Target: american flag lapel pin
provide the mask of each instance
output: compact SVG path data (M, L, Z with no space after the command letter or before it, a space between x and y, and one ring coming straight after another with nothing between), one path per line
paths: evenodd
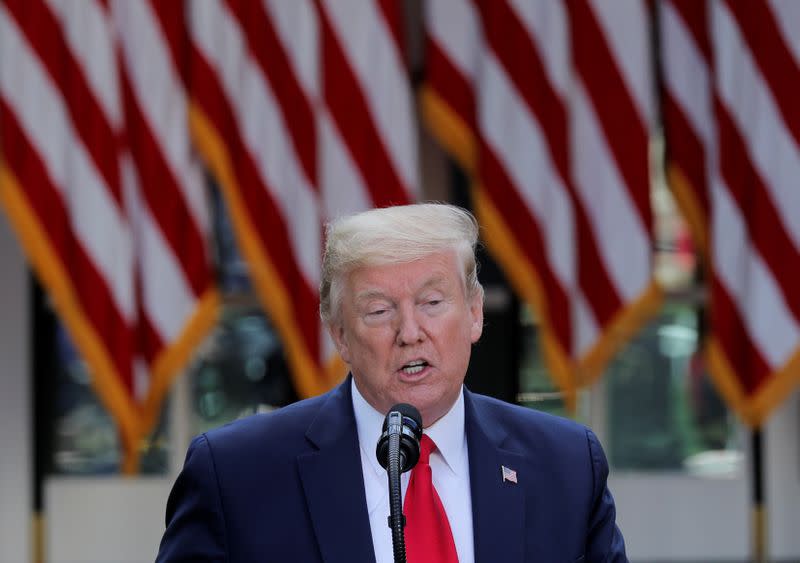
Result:
M509 482L517 484L517 475L516 471L501 465L502 478L503 482Z

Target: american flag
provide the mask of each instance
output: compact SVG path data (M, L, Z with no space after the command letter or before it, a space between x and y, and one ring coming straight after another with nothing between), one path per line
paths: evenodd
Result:
M502 480L504 482L508 481L517 484L517 475L516 471L506 467L507 466L501 466Z
M209 221L202 167L193 152L195 146L222 187L253 282L282 338L299 393L305 397L325 390L343 374L319 320L317 291L324 222L331 217L375 206L408 203L417 197L416 129L403 45L402 6L397 2L176 2L92 0L79 5L63 0L9 1L0 5L3 166L2 199L30 258L92 372L98 392L119 423L133 468L139 441L152 426L169 383L213 320L217 299L208 258Z
M119 426L126 453L125 470L135 470L140 443L156 421L165 391L215 317L217 299L206 241L209 221L201 166L193 157L187 134L187 99L180 66L188 42L179 3L90 0L77 5L69 0L10 0L0 3L0 198L33 266L91 372L93 384Z
M2 200L29 257L93 374L95 387L120 426L132 470L141 438L153 425L166 389L214 318L218 299L208 258L209 221L203 173L195 148L222 188L254 285L282 338L299 394L306 397L326 390L344 374L319 319L317 293L324 221L336 216L376 206L409 203L418 197L416 130L410 85L404 59L402 6L398 1L364 2L267 1L179 2L92 0L79 4L63 0L8 1L0 5L2 149Z
M707 258L710 294L710 335L706 346L713 377L727 400L745 421L758 426L797 384L800 371L800 211L800 113L797 102L800 85L800 44L797 40L800 4L792 0L761 2L662 0L659 4L661 26L664 120L671 184Z
M506 271L516 289L538 314L542 346L549 368L570 403L574 403L576 385L598 376L606 362L659 306L661 293L651 278L652 224L648 162L648 144L656 113L652 73L650 16L647 3L639 1L431 0L426 3L426 82L422 92L423 114L433 133L472 176L474 203L483 226L486 243Z
M370 2L356 1L316 2L312 0L251 2L244 0L187 3L191 33L191 122L193 139L223 190L255 288L282 337L298 393L308 397L328 389L345 374L318 316L318 288L324 222L332 217L377 206L408 203L417 198L416 132L410 86L403 56L401 3L393 1Z

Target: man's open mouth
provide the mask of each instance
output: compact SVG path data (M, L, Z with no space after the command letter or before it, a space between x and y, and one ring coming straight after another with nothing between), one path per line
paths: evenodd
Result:
M402 372L409 375L413 375L420 372L429 365L427 361L419 359L421 360L414 360L405 364L401 369Z

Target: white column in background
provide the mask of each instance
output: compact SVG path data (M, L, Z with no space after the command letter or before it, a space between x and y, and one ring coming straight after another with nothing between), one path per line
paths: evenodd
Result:
M32 455L32 429L30 383L30 327L28 274L23 256L4 214L0 212L0 498L0 561L27 562L31 560Z

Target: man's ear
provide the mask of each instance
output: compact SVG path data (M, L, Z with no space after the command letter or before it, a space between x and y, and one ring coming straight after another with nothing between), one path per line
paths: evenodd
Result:
M483 295L482 292L472 297L469 304L471 319L470 335L472 343L476 343L482 334L484 321L483 316Z
M349 364L350 362L349 348L344 328L341 322L332 322L328 324L328 330L339 354L344 361Z

